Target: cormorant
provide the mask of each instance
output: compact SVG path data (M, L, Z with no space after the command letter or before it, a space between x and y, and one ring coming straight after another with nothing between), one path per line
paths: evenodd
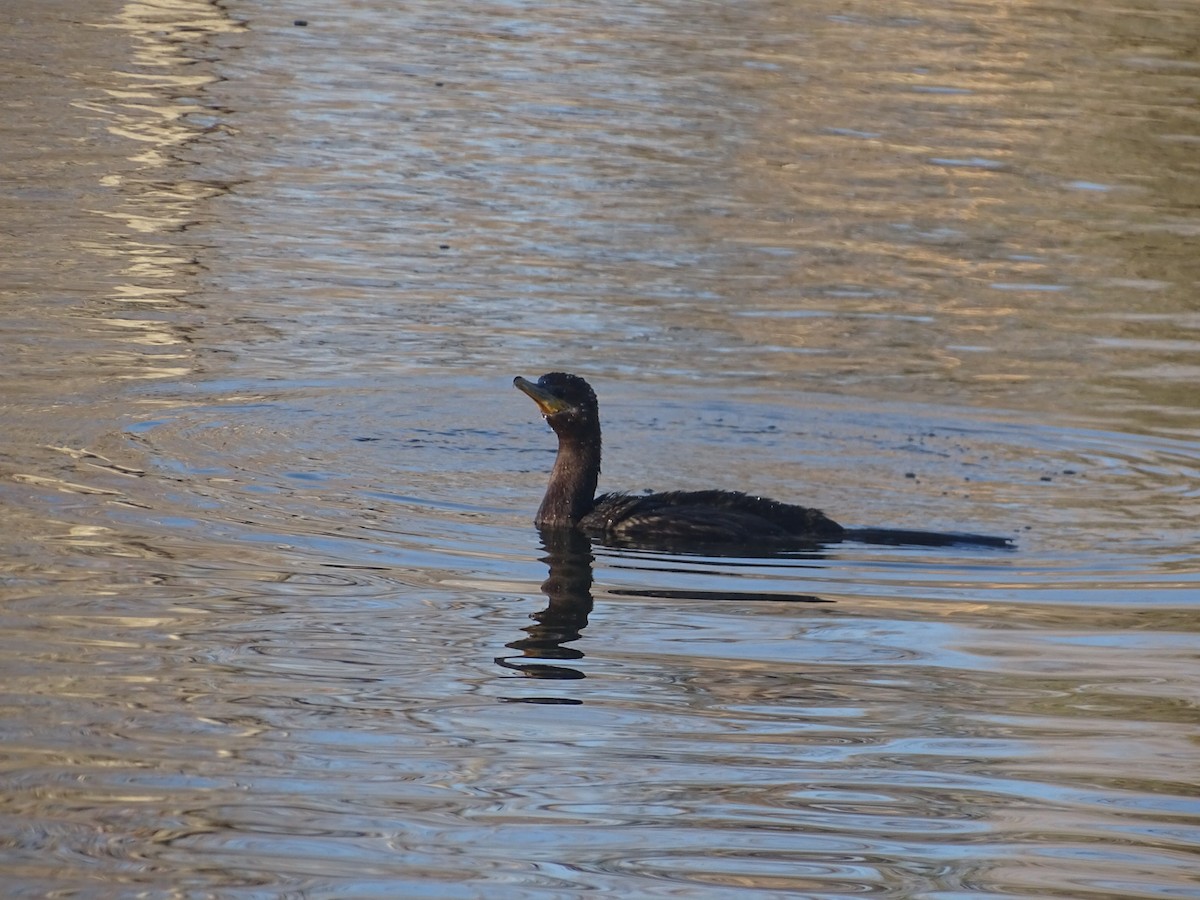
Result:
M546 421L558 436L559 445L549 484L534 521L540 529L574 528L604 544L645 548L711 550L716 548L785 550L847 540L875 543L938 546L965 544L1011 548L1009 539L985 535L868 528L844 528L820 511L739 492L716 490L680 491L644 494L610 493L595 496L601 464L601 432L596 394L582 377L557 371L542 376L534 383L519 376L512 383L536 402Z

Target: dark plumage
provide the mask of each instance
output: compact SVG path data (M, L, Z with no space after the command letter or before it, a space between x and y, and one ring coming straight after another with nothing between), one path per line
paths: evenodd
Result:
M676 491L638 495L611 492L597 497L591 510L575 524L581 530L608 543L636 545L690 543L698 545L727 544L746 546L766 544L775 546L841 540L845 529L819 511L733 491L703 490L699 491Z
M1010 545L1007 539L982 535L882 529L845 529L820 511L738 492L715 490L685 491L645 494L609 493L596 496L601 460L601 433L597 399L589 383L576 375L555 372L544 375L535 383L516 376L513 384L535 401L560 443L546 492L534 522L540 528L575 528L605 544L666 549L701 549L717 547L782 549L852 539L891 544L943 545L966 543L1003 547Z

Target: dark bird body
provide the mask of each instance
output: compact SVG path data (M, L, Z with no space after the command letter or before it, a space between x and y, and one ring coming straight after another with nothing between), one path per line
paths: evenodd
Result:
M717 490L679 491L645 494L607 493L596 496L601 460L601 436L597 399L589 384L579 376L563 373L548 373L534 383L518 376L513 384L536 402L544 417L558 437L559 447L547 490L534 521L539 528L574 528L608 545L684 550L799 548L850 539L874 543L943 546L965 544L999 547L1012 546L1008 539L985 535L868 528L846 529L818 510L737 492Z
M836 541L844 538L844 529L820 511L732 491L704 490L700 491L677 491L639 495L608 493L596 497L594 507L575 524L577 528L609 544L640 546L659 544L692 543L701 546L716 544L781 546L801 542Z

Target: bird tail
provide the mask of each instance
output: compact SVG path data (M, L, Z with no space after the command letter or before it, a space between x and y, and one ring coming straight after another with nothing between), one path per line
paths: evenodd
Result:
M862 528L845 528L844 539L872 544L944 547L957 545L987 547L1002 549L1014 549L1015 545L1011 539L1004 537L962 532L935 532L918 530L862 527Z

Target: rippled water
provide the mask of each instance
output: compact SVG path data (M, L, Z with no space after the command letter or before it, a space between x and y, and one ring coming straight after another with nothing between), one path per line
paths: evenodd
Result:
M9 896L573 897L600 888L635 897L801 896L1162 898L1200 895L1197 739L1200 482L1199 126L1195 4L992 4L359 2L9 2L0 42L2 368L0 681L3 685L0 869ZM759 560L542 545L530 523L553 455L552 437L510 380L561 367L594 381L606 420L605 488L721 486L814 503L847 524L978 530L1015 536L1014 552L853 545Z

